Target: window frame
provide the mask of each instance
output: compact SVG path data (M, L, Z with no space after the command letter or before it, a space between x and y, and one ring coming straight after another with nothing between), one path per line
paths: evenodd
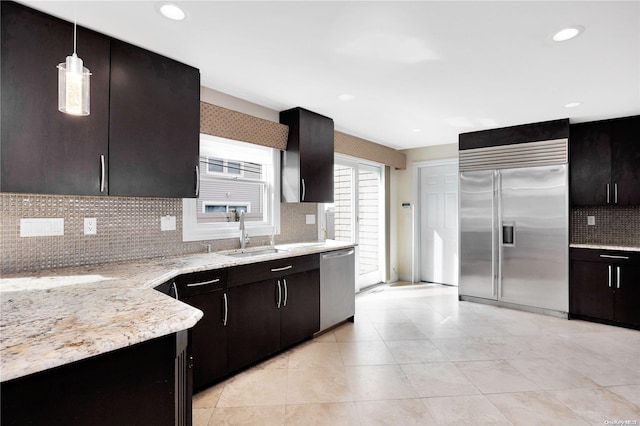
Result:
M271 148L272 163L271 167L267 167L269 175L266 186L266 204L265 208L267 220L258 222L248 220L245 224L249 237L258 236L269 236L273 234L280 235L280 206L281 198L280 189L281 181L280 174L281 152L276 148ZM197 198L183 198L183 242L238 238L240 237L239 224L234 222L199 223L197 219ZM262 147L257 145L204 134L200 134L200 139L207 139L214 142L218 140L225 143L242 144L251 147Z

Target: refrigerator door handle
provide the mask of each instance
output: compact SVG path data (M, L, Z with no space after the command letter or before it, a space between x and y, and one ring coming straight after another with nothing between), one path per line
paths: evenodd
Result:
M503 253L503 237L501 232L498 232L498 246L497 267L498 271L497 290L497 298L499 301L502 297L502 275ZM498 212L497 216L497 221L496 225L502 223L502 174L498 171L496 172L497 186L496 190L497 194L497 206Z
M497 283L498 279L497 272L498 269L496 264L497 260L496 253L498 244L496 242L497 234L496 230L497 226L496 216L497 206L497 172L494 171L492 181L492 191L493 195L492 202L492 212L491 235L492 239L491 242L492 263L491 261L492 284L492 297L497 297Z

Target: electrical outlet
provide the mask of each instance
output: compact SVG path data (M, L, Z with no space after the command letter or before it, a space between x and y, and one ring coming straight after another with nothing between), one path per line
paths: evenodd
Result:
M595 216L587 216L587 225L590 226L594 226L595 224Z
M306 224L311 225L316 223L316 216L312 214L307 214L306 217Z
M97 218L84 218L84 235L93 235L97 234Z
M166 215L168 216L161 216L160 221L161 219L161 231L172 231L176 230L176 216Z

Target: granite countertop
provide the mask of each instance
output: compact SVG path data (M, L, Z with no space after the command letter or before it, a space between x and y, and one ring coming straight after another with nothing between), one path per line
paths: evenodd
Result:
M228 256L240 250L165 258L148 259L93 266L71 267L27 273L3 275L0 281L0 380L6 381L146 341L193 327L204 316L201 311L154 290L154 287L180 274L228 267L264 261L329 251L354 246L350 243L327 241L278 245L279 252L240 258ZM257 247L246 250L261 250Z
M599 249L606 250L627 251L640 252L640 247L623 246L619 246L603 244L597 244L571 243L569 247L573 248Z

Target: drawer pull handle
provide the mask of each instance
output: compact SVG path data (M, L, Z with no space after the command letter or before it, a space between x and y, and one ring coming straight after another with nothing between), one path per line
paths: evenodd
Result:
M212 284L220 282L220 281L219 277L218 279L215 279L208 281L197 283L191 283L187 284L187 287L194 287Z
M278 280L277 283L278 292L277 307L279 309L281 305L282 297L282 290L280 280Z
M172 284L173 292L174 290L175 299L178 299L179 300L178 292L177 287L175 282L173 282Z
M610 265L608 265L608 287L611 288L612 286L612 266Z
M618 289L620 289L621 274L621 270L620 266L617 266L616 269L617 276L616 287Z
M275 268L271 269L271 272L278 272L287 270L292 269L292 265L288 265L288 266L277 268Z
M225 326L227 325L228 317L228 303L227 294L223 292L224 309L223 326Z
M287 304L288 294L287 282L286 279L283 279L284 285L284 300L283 305L285 308Z
M600 257L603 258L619 259L623 259L628 260L629 258L628 256L610 255L601 254Z

